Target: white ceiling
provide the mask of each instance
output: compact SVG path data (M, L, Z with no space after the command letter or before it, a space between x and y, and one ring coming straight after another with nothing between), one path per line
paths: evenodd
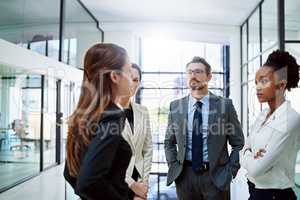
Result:
M101 0L81 0L86 6L98 19L100 23L111 22L169 22L192 23L200 23L222 25L241 25L242 23L261 0L175 0Z

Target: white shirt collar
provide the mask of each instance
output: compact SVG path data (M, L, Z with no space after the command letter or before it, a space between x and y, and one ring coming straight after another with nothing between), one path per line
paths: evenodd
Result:
M190 94L189 95L189 108L194 109L195 107L196 102L199 101L203 104L205 105L209 103L209 92L207 95L203 96L201 100L198 100L195 98Z
M280 117L281 116L285 113L287 113L288 109L289 111L291 107L291 104L289 100L285 100L272 114L267 121L272 120L273 120ZM270 111L270 108L269 107L264 110L263 111L262 121L263 119L264 121L266 117Z
M123 106L121 104L117 103L114 104L122 110L124 110Z

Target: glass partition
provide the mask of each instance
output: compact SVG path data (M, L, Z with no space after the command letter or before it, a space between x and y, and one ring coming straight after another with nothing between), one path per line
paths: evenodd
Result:
M56 163L56 103L57 99L56 94L56 79L55 79L51 77L45 77L44 84L44 104L43 115L44 119L43 128L43 146L44 144L43 151L43 167L46 168Z
M50 41L51 53L52 57L58 59L58 57L52 55L58 55L58 48L53 48L53 40L56 41L58 40L59 32L59 22L60 0L54 0L50 1L44 0L37 1L31 0L12 0L8 1L1 1L0 28L0 38L16 44L26 44L21 46L25 48L29 48L36 52L46 56L46 41Z
M37 75L32 75L9 73L5 73L2 71L7 66L1 66L0 79L0 142L0 170L2 175L0 177L0 190L4 189L22 180L39 173L40 169L40 138L41 106L41 76Z
M72 79L66 82L62 81L61 87L58 89L56 84L58 80L50 76L46 75L42 82L41 75L22 73L13 70L12 66L0 65L0 171L2 175L0 177L0 192L5 190L48 168L57 164L57 151L65 149L66 130L67 130L65 122L76 104L80 90L77 86L81 84L72 82ZM62 51L62 61L74 67L82 67L82 62L84 53L92 44L102 42L103 39L101 30L98 26L98 22L79 0L65 0L65 7L62 21L60 14L61 0L53 0L49 1L45 0L36 1L32 0L10 0L8 1L1 1L0 24L0 38L17 45L22 48L25 48L52 59L58 62L60 53ZM64 121L61 134L57 132L56 116L57 112L62 112ZM64 30L63 41L59 38L60 28L61 24ZM57 101L61 106L61 111L57 110ZM61 147L56 145L58 140L61 140ZM60 90L62 94L56 94ZM60 135L63 138L55 138ZM51 72L49 67L46 71ZM66 151L62 151L63 156ZM64 156L60 160L64 161ZM42 93L44 102L42 102ZM59 46L63 46L62 50Z
M73 66L81 68L83 67L83 56L86 50L91 46L96 43L102 43L102 37L101 33L98 28L96 22L86 11L80 4L78 1L70 0L65 0L66 7L65 11L64 32L64 37L63 58L63 62L64 62Z

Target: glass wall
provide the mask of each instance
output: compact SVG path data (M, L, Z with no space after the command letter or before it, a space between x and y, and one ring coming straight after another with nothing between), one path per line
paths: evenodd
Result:
M66 4L64 26L63 61L64 62L73 66L82 68L83 64L83 56L86 50L92 45L96 43L102 43L102 35L99 29L97 22L86 11L78 1L70 0L66 0L65 3Z
M49 54L49 56L57 60L58 58L58 50L57 46L59 35L59 22L60 0L54 0L50 1L44 0L39 1L29 0L13 0L9 1L1 1L0 24L0 38L19 45L25 48L28 48L43 55Z
M77 86L81 84L70 81L62 81L61 87L57 88L57 79L50 76L45 76L42 80L41 75L34 75L25 73L18 73L9 66L0 65L0 137L0 192L5 190L27 179L49 167L56 165L60 160L64 160L65 141L67 128L65 123L61 128L62 133L59 134L56 122L58 113L63 113L63 122L66 122L68 117L76 104L80 90ZM0 38L37 53L57 61L61 61L75 67L82 67L82 57L87 48L97 42L102 42L103 38L103 32L99 27L96 19L83 5L79 0L65 0L65 6L62 16L60 16L61 4L61 0L46 1L46 0L37 1L29 0L12 0L8 1L1 1L0 6ZM60 33L60 25L62 25L64 30L61 40ZM57 102L60 103L61 110L57 110ZM57 71L55 73L65 74L69 72ZM49 67L46 71L53 73ZM60 90L61 94L56 93Z
M81 89L81 82L76 82L64 81L63 80L61 90L62 88L61 95L62 100L61 109L63 114L62 119L63 123L62 124L62 147L63 145L62 154L62 160L64 160L66 156L66 148L65 150L67 135L68 124L67 124L69 116L71 115L75 108L77 104L79 97Z
M226 83L224 81L224 71L222 44L210 44L206 43L172 40L163 40L155 38L143 38L141 55L143 75L141 93L141 104L146 105L149 110L152 127L153 148L154 148L151 174L150 179L150 189L148 199L172 199L176 199L176 192L174 183L171 187L166 187L166 176L168 168L165 158L164 147L164 141L170 102L174 100L182 97L188 94L186 82L186 64L195 56L200 56L205 58L212 67L213 75L213 79L209 82L210 91L218 95L225 96Z
M278 7L278 1L268 0L263 0L243 24L241 28L242 58L242 96L243 104L242 108L243 124L244 131L248 134L249 128L254 121L253 121L257 116L264 105L259 104L255 94L255 89L254 78L256 70L264 63L271 52L279 48L280 43L284 43L284 49L293 55L297 59L298 65L300 62L300 17L299 12L300 6L300 2L296 0L284 0L285 8L281 7ZM287 99L291 100L292 107L300 113L300 87L287 93ZM300 195L300 155L298 155L296 169L296 174L295 181L296 185L295 190L299 199ZM254 35L259 35L258 52L257 47L253 50L253 41ZM279 41L279 31L284 29L285 37L283 41ZM279 8L284 14L284 20L279 20L278 19ZM255 30L257 29L257 24L259 24L259 29L258 34ZM280 23L282 21L285 23Z
M259 25L260 19L260 11L261 10L257 9L248 20L248 60L251 60L258 56L261 50L260 49L260 23Z
M44 120L43 127L43 160L43 167L46 168L56 163L56 104L57 99L56 94L57 90L56 85L56 79L55 79L51 77L45 77L44 84L44 101L43 116Z
M60 23L63 23L63 27L64 33L63 38L62 61L75 67L82 67L82 56L88 47L95 43L103 42L103 31L98 27L98 22L82 5L78 0L65 0L65 7L63 17L64 21L60 21L60 0L47 1L43 0L37 2L33 0L13 0L1 2L0 23L0 38L19 45L20 46L31 50L59 61L59 50L60 41L59 37L60 29Z
M36 174L40 172L40 145L41 97L41 76L37 75L16 74L11 72L11 70L6 71L3 69L8 69L7 66L1 65L0 80L0 143L0 190L8 187L24 179Z
M262 51L264 52L269 50L270 49L274 48L278 48L278 19L278 15L277 2L272 0L265 0L261 6L261 20L262 28L261 26L262 36L261 40L262 44ZM268 55L268 53L263 53L265 54L261 56L264 57L264 55Z

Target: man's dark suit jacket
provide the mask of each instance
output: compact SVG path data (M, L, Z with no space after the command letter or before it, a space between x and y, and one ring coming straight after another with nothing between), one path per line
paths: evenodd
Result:
M244 147L244 139L243 132L237 117L236 112L231 100L226 98L220 97L210 93L209 98L208 138L207 143L208 146L209 172L213 182L220 190L228 190L230 185L231 180L235 177L240 167L239 158L239 151ZM186 153L186 138L188 122L188 96L184 97L184 98L171 102L170 107L170 112L168 118L168 125L165 138L165 153L167 162L169 167L167 179L167 185L169 185L181 174ZM228 142L232 148L229 156L228 152Z

